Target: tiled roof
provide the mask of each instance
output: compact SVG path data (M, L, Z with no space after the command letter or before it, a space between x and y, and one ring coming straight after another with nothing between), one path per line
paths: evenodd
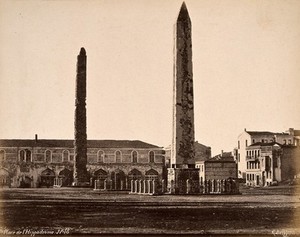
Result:
M66 140L62 139L60 140L52 139L54 140L48 139L40 139L36 141L31 139L32 140L26 139L0 139L0 147L66 147L73 148L74 146L74 140ZM87 147L90 148L137 148L135 149L142 148L160 148L160 147L137 140L87 140Z
M233 154L232 156L232 152L223 152L223 154L219 154L215 156L208 160L212 161L214 160L229 161L233 161L234 159Z
M261 142L257 142L252 144L248 147L259 146L272 146L276 144L280 146L281 146L281 144L276 142L267 143Z
M246 131L249 135L253 136L260 135L258 136L265 135L290 135L287 133L277 133L265 131Z
M203 162L208 163L235 163L234 159L224 159L226 160L221 159L221 160L210 159Z
M194 142L195 149L200 148L204 148L211 149L211 147L207 146L202 144L197 141ZM171 150L172 149L172 145L171 144L166 147L165 146L165 150Z

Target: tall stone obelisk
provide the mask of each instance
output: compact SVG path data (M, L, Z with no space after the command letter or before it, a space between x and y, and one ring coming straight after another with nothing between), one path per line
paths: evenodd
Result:
M195 163L194 156L195 158L194 143L194 112L193 89L193 80L192 57L191 22L187 8L185 3L183 2L175 25L174 34L174 69L173 76L174 74L173 87L173 133L171 155L171 167L176 168L187 168L193 166Z
M80 53L77 57L77 67L76 84L75 115L75 129L74 152L74 179L73 186L85 186L87 181L88 181L86 164L87 166L87 143L86 106L86 72L87 58L85 49L81 47Z

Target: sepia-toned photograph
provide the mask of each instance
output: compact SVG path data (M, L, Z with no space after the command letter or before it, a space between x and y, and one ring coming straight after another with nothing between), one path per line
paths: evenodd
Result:
M300 236L300 45L300 1L295 0L87 0L0 0L0 236L38 236L131 235L270 236L281 237Z

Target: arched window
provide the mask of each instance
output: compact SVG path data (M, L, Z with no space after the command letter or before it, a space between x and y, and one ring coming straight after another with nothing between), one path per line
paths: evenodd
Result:
M31 151L27 149L25 151L25 157L26 155L25 159L27 159L24 161L29 162L31 162Z
M154 163L154 159L155 155L154 151L150 151L149 154L149 161L150 163Z
M98 169L100 170L95 171L93 177L94 180L97 180L97 182L95 182L95 183L99 189L104 189L105 187L105 181L108 177L108 173L104 170L102 169Z
M132 163L137 163L137 155L138 157L137 151L132 151L131 155L132 161Z
M59 172L59 178L63 179L62 180L62 184L60 185L65 186L71 186L73 179L73 172L71 170L64 168L63 170Z
M19 158L20 162L25 162L25 150L21 150L19 154Z
M152 169L151 169L145 173L145 176L146 180L157 180L158 178L158 172L156 170Z
M45 153L45 160L48 164L49 163L52 161L52 154L50 150L46 150Z
M27 149L23 150L21 150L19 154L19 158L20 162L31 162L31 151Z
M142 174L139 170L135 169L131 170L128 174L129 181L130 180L135 180L140 179L142 178Z
M122 158L121 153L120 151L116 151L115 154L115 159L116 163L121 163L122 162Z
M63 162L68 162L69 160L69 151L68 150L64 150L62 154Z
M100 163L104 163L104 158L105 154L104 151L100 150L99 150L97 154L97 162Z
M104 170L102 169L100 169L94 172L94 174L95 178L100 180L104 180L108 177L108 173Z
M4 150L0 150L0 162L3 162L5 159L5 151Z

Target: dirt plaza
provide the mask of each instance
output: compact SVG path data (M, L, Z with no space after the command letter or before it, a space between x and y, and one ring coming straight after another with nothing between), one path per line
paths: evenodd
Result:
M265 188L241 188L242 195L164 195L158 196L134 195L123 192L101 192L90 189L78 188L12 189L2 189L1 194L1 224L0 235L7 235L20 234L24 235L65 234L158 234L227 234L234 235L251 234L281 236L300 235L299 225L300 221L300 197L299 186L279 186Z

